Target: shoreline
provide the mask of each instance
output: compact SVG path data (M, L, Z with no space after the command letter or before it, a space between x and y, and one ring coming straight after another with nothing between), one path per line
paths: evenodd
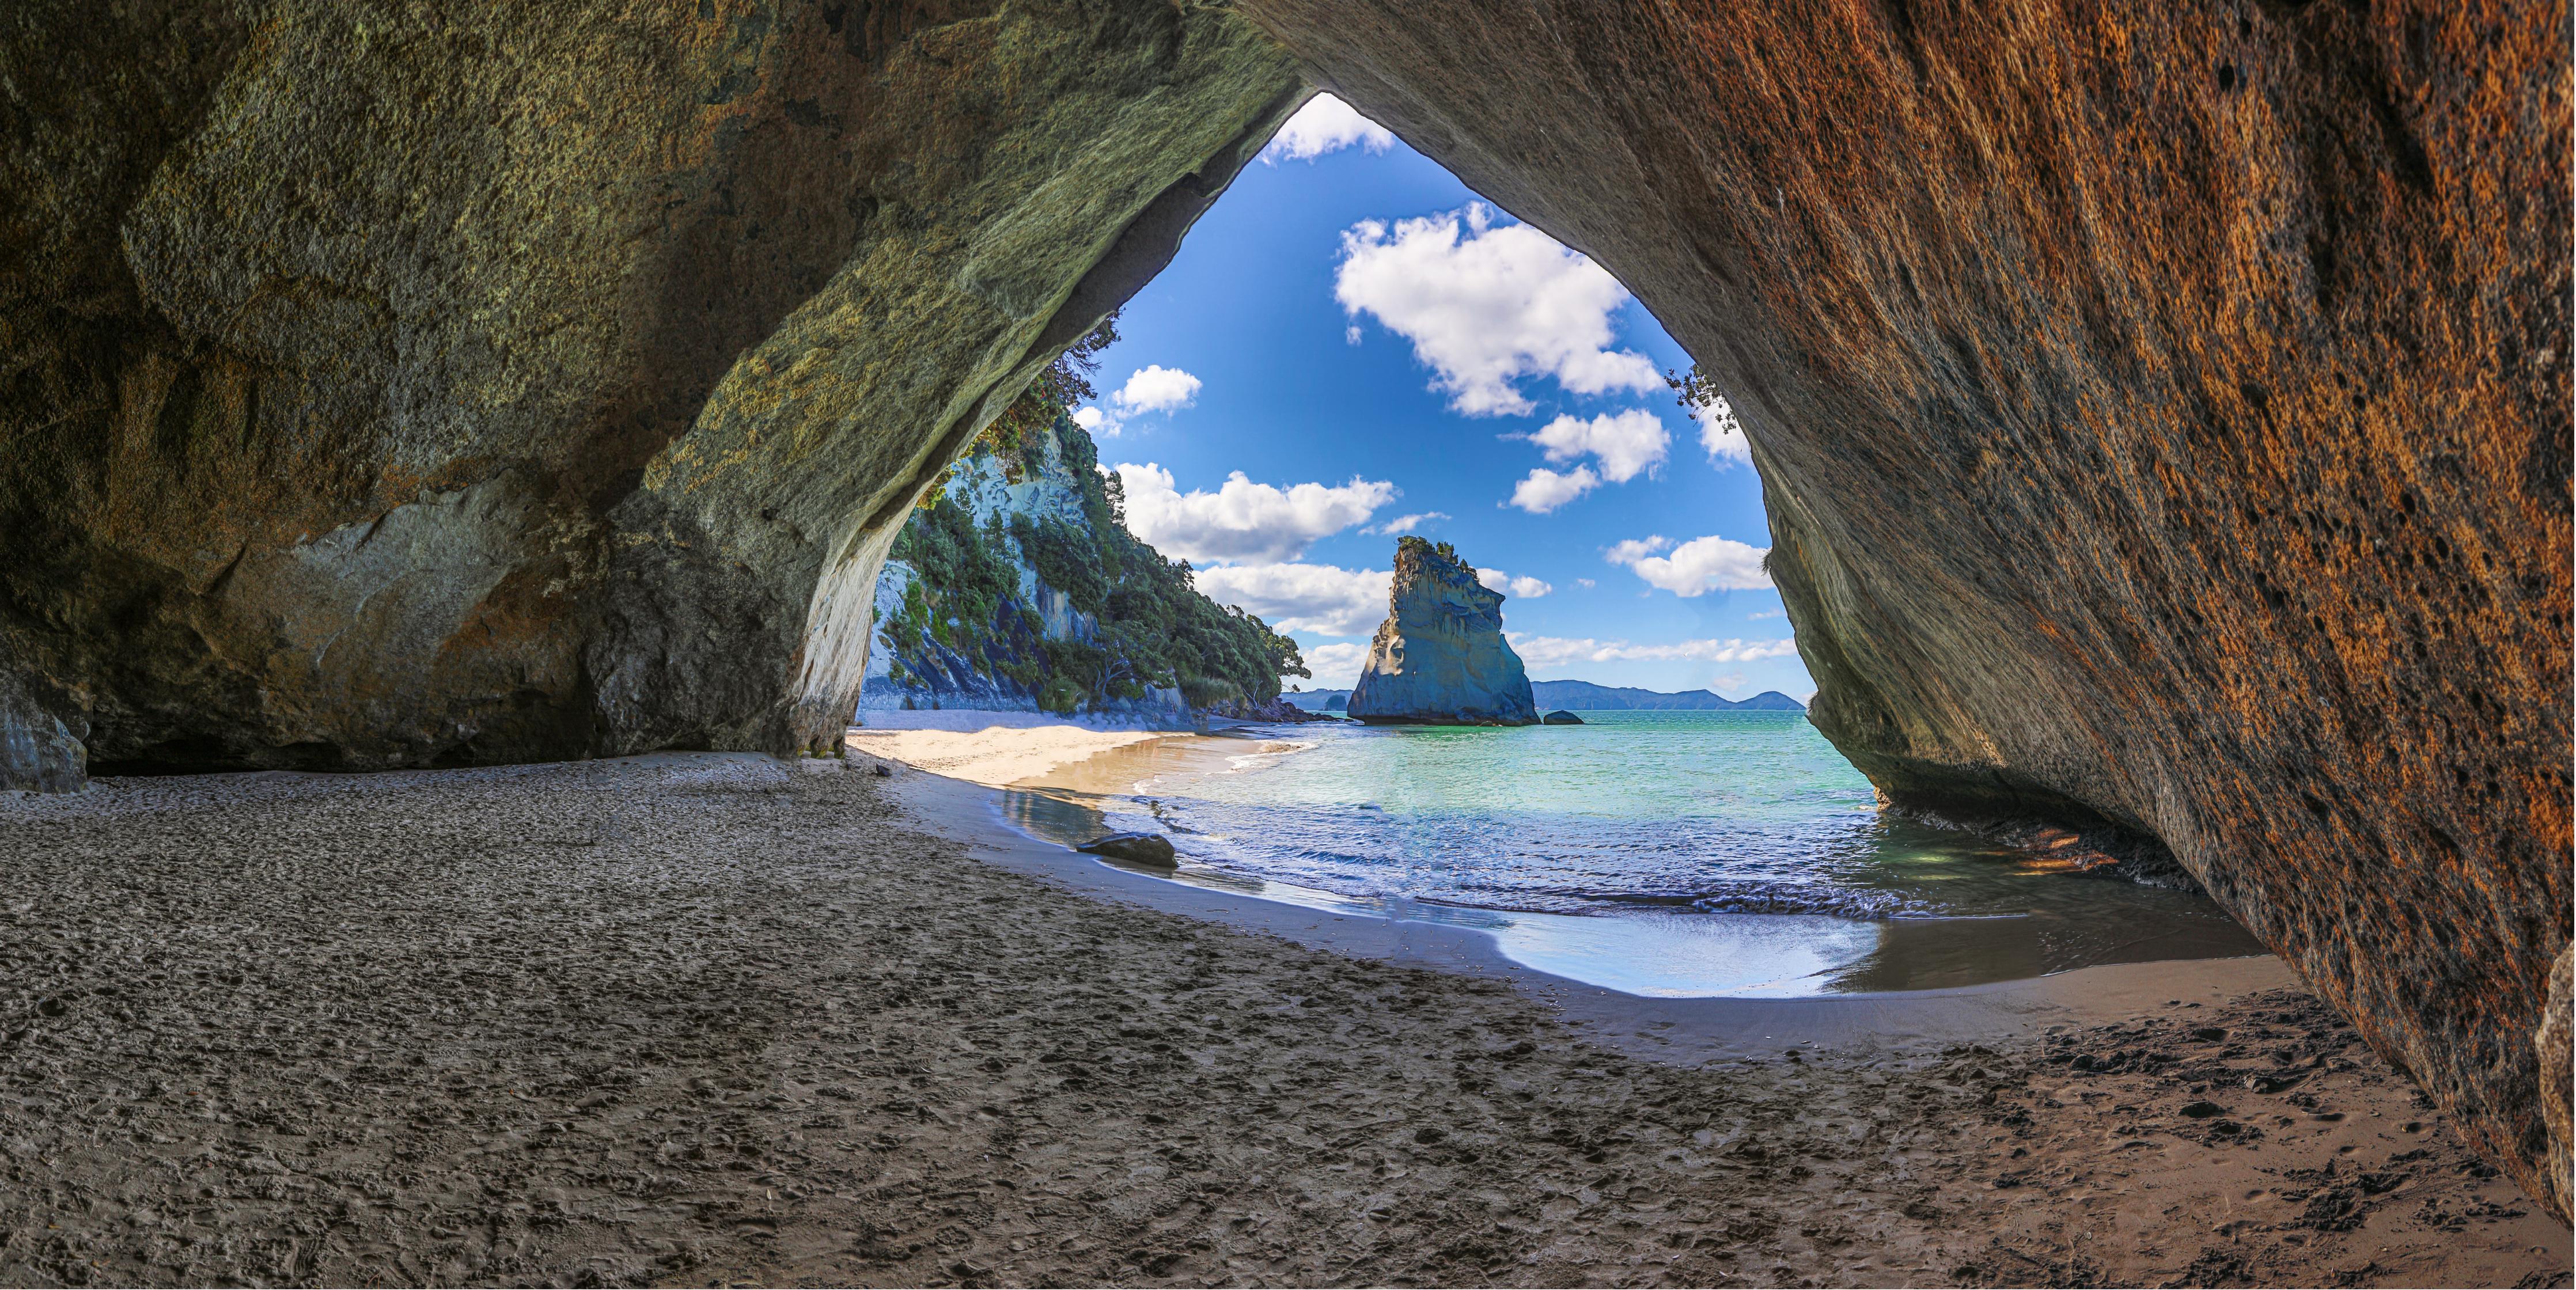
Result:
M1234 930L1277 936L1311 949L1505 982L1597 1040L1654 1060L1697 1062L1775 1057L1801 1044L1865 1052L2029 1036L2052 1026L2117 1023L2173 1003L2219 1004L2263 991L2305 988L2288 966L2272 956L2099 965L2050 975L1943 989L1769 998L1639 995L1553 973L1511 959L1491 933L1452 924L1317 908L1118 866L1024 831L1009 822L1005 794L1013 788L970 783L916 768L893 783L890 793L918 826L958 842L974 858L1093 897L1198 919Z
M1910 919L1891 925L1812 915L1584 915L1345 895L1193 861L1185 853L1180 871L1126 870L1084 854L1078 862L1122 875L1132 895L1135 881L1217 890L1215 903L1191 906L1194 915L1271 931L1280 919L1250 914L1242 901L1293 908L1286 920L1384 922L1407 929L1440 927L1441 959L1536 974L1574 989L1688 1006L1709 1000L1793 1002L1800 999L1900 1001L1952 996L1998 996L1985 1004L1952 1006L1933 1024L1942 1033L1978 1033L1963 1017L1969 1011L2053 1006L2051 1000L2125 996L2123 982L2173 976L2191 990L2210 984L2240 992L2291 985L2296 979L2270 954L2144 958L1958 983L1938 982L1886 989L1824 988L1815 983L1882 955L1898 933L1943 944L1986 933L1987 919ZM1094 739L1081 749L1073 732L983 731L980 737L1004 746L1026 737L1053 752L1052 764L1021 779L952 775L1002 792L983 813L1002 833L959 837L1007 853L1010 837L1035 841L1043 854L1117 827L1166 828L1151 782L1170 776L1255 774L1315 745L1292 727L1170 737L1151 741ZM1851 946L1855 936L1873 938L1866 954L1836 964L1811 946ZM1686 1033L1706 1032L1712 1024L1703 1018L1684 1027ZM959 816L954 803L943 803L933 817ZM1108 824L1112 813L1153 819ZM2076 980L2056 987L2036 984L2072 976ZM1402 941L1411 930L1373 938ZM926 762L907 762L919 769L945 773Z

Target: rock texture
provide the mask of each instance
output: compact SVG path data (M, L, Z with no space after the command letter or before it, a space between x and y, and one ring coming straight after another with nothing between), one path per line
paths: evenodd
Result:
M33 0L0 16L0 660L0 770L14 786L67 786L91 765L385 766L671 746L794 747L839 726L863 669L876 564L908 502L1029 373L1135 287L1301 93L1288 59L1511 210L1595 256L1633 287L1741 411L1773 516L1772 566L1819 690L1811 718L1897 801L1963 813L2051 816L2154 837L2456 1116L2474 1143L2563 1210L2535 1036L2570 926L2570 83L2567 3L2050 3L1239 0L1232 13L1142 0L996 7L725 0L630 10L510 1L450 11L227 0L99 5Z
M1367 660L1347 703L1348 716L1372 723L1523 725L1540 721L1523 664L1501 632L1503 594L1481 585L1473 567L1458 559L1449 546L1410 536L1399 539L1393 570L1389 615L1375 632Z
M92 768L368 767L526 760L677 746L782 750L831 742L855 706L879 559L914 498L1022 383L1166 262L1180 234L1306 92L1276 47L1225 14L1152 2L1022 5L716 0L635 8L522 1L384 10L312 0L162 0L105 10L79 0L32 0L0 20L0 661L43 712L0 719L12 785L76 783L81 767L47 720L84 742Z
M1136 864L1167 868L1177 868L1177 853L1169 839L1163 835L1143 832L1117 832L1077 845L1076 850Z
M1772 515L1772 568L1818 691L1810 715L1892 798L1951 810L2103 820L2156 838L2544 1199L2544 1164L2571 1150L2545 1130L2535 1042L2551 963L2570 939L2570 72L2566 2L2324 5L2194 0L2148 6L1779 0L1727 5L1478 0L1243 0L1237 8L1298 52L1316 81L1453 169L1467 184L1604 263L1640 296L1741 412Z

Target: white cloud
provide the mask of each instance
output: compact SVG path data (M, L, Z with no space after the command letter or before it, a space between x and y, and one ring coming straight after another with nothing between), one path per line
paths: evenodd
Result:
M1505 632L1514 649L1530 669L1554 669L1581 662L1600 663L1619 661L1686 661L1737 663L1796 655L1795 639L1749 641L1739 638L1690 640L1672 643L1640 645L1624 640L1548 637Z
M1157 364L1135 371L1124 385L1111 398L1124 410L1131 413L1162 411L1167 412L1191 405L1204 384L1199 378L1183 370L1165 368Z
M1534 409L1515 384L1526 377L1553 376L1569 392L1588 394L1659 389L1663 383L1652 362L1631 350L1609 351L1614 335L1612 316L1629 296L1608 272L1526 224L1493 225L1489 209L1477 202L1459 212L1398 222L1364 221L1344 232L1335 295L1349 315L1369 314L1413 343L1418 358L1436 371L1433 387L1451 395L1451 408L1466 415L1525 415Z
M1478 581L1488 589L1510 596L1528 599L1543 597L1554 590L1552 584L1533 577L1513 577L1498 569L1486 568L1478 572Z
M1646 557L1655 555L1671 547L1673 541L1658 534L1644 539L1623 540L1609 549L1606 559L1612 564L1626 566Z
M1762 564L1768 550L1712 535L1673 546L1670 539L1659 536L1620 542L1607 553L1608 562L1628 567L1647 583L1683 597L1694 597L1713 590L1749 590L1773 586ZM1669 556L1654 554L1669 548Z
M1233 472L1217 492L1177 492L1173 475L1155 464L1120 463L1115 468L1122 485L1129 531L1164 554L1200 564L1217 561L1271 562L1296 559L1312 541L1366 522L1376 509L1391 502L1400 492L1392 483L1354 478L1344 486L1302 483L1283 489L1250 481L1242 471Z
M1394 518L1372 528L1361 531L1381 536L1397 536L1415 531L1432 521L1452 519L1447 513L1431 512L1408 514Z
M1640 473L1658 470L1666 461L1669 435L1660 418L1649 410L1633 409L1613 414L1600 414L1587 421L1563 414L1527 437L1544 449L1548 461L1562 463L1590 455L1599 459L1602 477L1612 482L1625 482Z
M1302 631L1335 636L1366 636L1372 634L1388 613L1391 584L1390 570L1351 570L1329 565L1277 563L1215 567L1199 570L1194 577L1197 589L1219 603L1237 606L1264 619L1276 631Z
M1354 346L1360 345L1363 340L1363 333L1361 328L1355 324L1346 327L1344 335L1347 344Z
M1700 431L1700 441L1712 463L1722 466L1737 463L1750 465L1752 461L1749 445L1738 422L1731 416L1724 420L1703 422Z
M1369 649L1368 645L1352 643L1331 643L1310 647L1301 647L1301 656L1312 674L1311 689L1346 689L1354 687L1359 673L1366 661Z
M1084 430L1100 437L1116 437L1124 426L1116 419L1110 417L1096 406L1087 405L1071 413L1071 419Z
M1572 472L1560 473L1542 468L1534 468L1525 479L1516 485L1509 503L1534 514L1547 514L1575 500L1598 486L1602 480L1587 466L1578 466Z
M1752 461L1749 445L1740 422L1729 401L1722 395L1710 390L1704 401L1689 405L1693 417L1700 423L1699 440L1712 464L1723 467L1738 463L1750 465Z
M1752 613L1748 616L1749 620L1761 620L1784 617L1786 609L1771 609Z
M1594 579L1588 578L1578 578L1576 581L1577 586L1587 590L1595 588L1597 584Z
M1275 165L1278 159L1310 160L1353 146L1360 146L1371 152L1384 152L1396 141L1392 133L1368 120L1331 94L1319 94L1308 102L1286 122L1258 156L1263 163Z

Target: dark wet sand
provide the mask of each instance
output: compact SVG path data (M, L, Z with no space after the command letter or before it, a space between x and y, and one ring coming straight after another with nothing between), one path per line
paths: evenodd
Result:
M566 766L367 776L104 780L87 796L0 800L0 1280L12 1283L1662 1283L2181 1282L2564 1284L2570 1237L2475 1162L2408 1088L2300 991L2207 981L2186 1004L2143 1003L2152 980L2102 981L2092 998L1942 1005L1952 1017L2020 1018L1979 1040L1897 1029L1779 1052L1737 1031L1460 963L1438 969L1341 952L1139 906L1121 893L915 830L897 804L999 843L983 790L747 757L688 755Z

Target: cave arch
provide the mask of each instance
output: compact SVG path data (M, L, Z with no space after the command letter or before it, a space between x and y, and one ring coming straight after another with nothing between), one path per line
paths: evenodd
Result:
M23 94L0 182L17 211L0 264L0 785L77 788L85 762L348 768L520 760L692 746L796 749L839 729L862 671L867 586L908 500L1043 360L1142 283L1311 84L1327 87L1532 223L1612 268L1737 399L1771 500L1775 571L1819 691L1815 719L1893 797L1951 809L2082 810L2157 837L2562 1215L2567 1209L2565 1078L2544 1087L2533 1035L2569 960L2569 236L2566 5L2286 6L2180 1L2146 12L1774 0L1745 5L1240 0L1231 10L1132 0L1020 5L721 0L629 20L517 2L456 19L191 3L111 17L45 0L0 45Z

